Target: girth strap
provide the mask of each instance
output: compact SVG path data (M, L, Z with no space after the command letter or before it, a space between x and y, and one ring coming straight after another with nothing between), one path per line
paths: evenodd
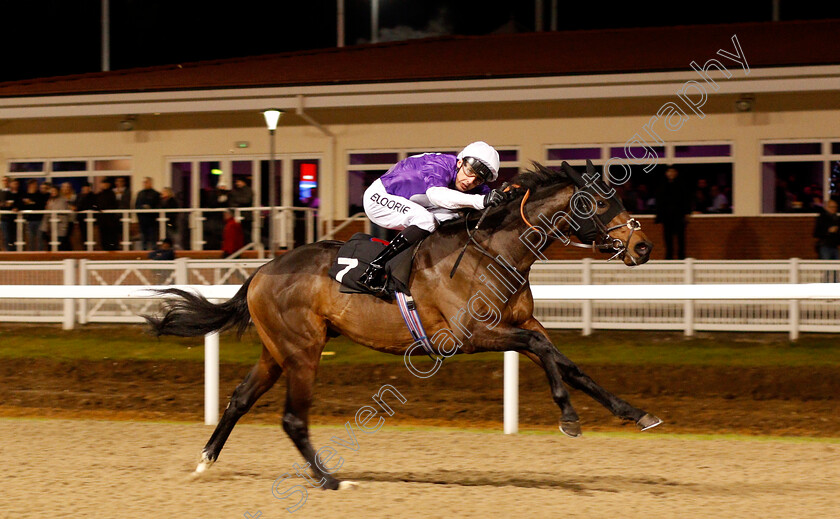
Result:
M426 352L432 360L437 360L434 354L433 346L425 331L416 308L416 305L412 296L396 290L395 294L399 309L415 343L420 342Z

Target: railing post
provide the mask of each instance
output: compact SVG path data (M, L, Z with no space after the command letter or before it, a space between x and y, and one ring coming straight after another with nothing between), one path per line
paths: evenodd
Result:
M695 304L694 300L685 300L684 305L684 334L687 336L694 336L694 324ZM684 282L686 285L690 285L694 283L694 258L686 258L684 261Z
M58 251L59 242L58 237L58 229L59 215L52 211L49 215L50 241L49 243L51 252L55 252Z
M277 240L277 248L287 248L287 229L286 224L287 220L286 215L287 217L286 208L279 211L275 211L276 218L274 228L276 233L279 227L279 236Z
M19 252L23 251L25 243L24 225L25 221L22 214L18 212L14 222L16 226L16 239L15 243L16 249Z
M251 241L255 244L254 249L258 252L258 256L260 259L264 258L264 247L262 239L262 218L261 211L252 209L251 208L252 220Z
M88 272L87 259L79 259L79 285L88 286ZM87 311L88 303L87 299L80 299L78 303L78 322L81 324L87 324Z
M182 257L175 259L175 284L184 285L189 284L188 258Z
M503 400L503 404L504 434L514 434L518 432L518 417L519 353L515 351L504 351L504 378L503 385L504 389Z
M63 299L63 319L62 328L65 330L71 330L74 328L75 318L75 299ZM62 261L63 267L63 285L76 285L76 260L70 259L66 259Z
M131 250L131 240L130 231L131 215L129 211L124 211L121 213L122 231L122 238L121 243L123 251L127 251Z
M791 341L795 341L799 338L800 314L800 304L798 299L791 299L789 302L789 337ZM799 276L800 258L790 258L789 263L789 282L795 284L799 282Z
M219 417L219 332L211 332L205 336L205 425L217 425Z
M85 243L86 250L93 251L95 246L96 242L94 238L94 225L95 219L93 210L87 210L86 213L85 223L87 231L87 239Z
M203 213L200 209L194 209L189 213L193 222L192 243L191 250L204 250L204 246L206 242L203 237L203 223L206 219Z
M161 242L167 238L167 227L168 219L164 211L159 211L157 219L158 225L158 238ZM176 244L172 243L173 249Z
M584 336L588 336L592 334L592 300L584 300L582 303L582 333ZM592 285L592 259L587 257L582 260L582 285Z
M306 244L315 242L315 226L314 211L312 210L305 211L306 225Z

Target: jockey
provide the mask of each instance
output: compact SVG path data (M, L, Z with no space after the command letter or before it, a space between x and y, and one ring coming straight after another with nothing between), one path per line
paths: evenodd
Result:
M506 198L500 189L490 190L486 184L497 179L500 162L498 152L485 142L478 141L468 145L456 156L434 153L411 156L399 162L365 191L363 204L367 216L378 226L401 231L371 263L359 280L360 284L374 293L384 290L383 271L387 262L401 252L424 238L434 231L440 222L458 217L457 209L464 208L481 209L499 204Z

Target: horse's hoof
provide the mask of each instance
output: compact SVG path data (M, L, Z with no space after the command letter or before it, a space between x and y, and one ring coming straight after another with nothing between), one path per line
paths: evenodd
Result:
M560 431L570 438L579 438L582 434L581 426L579 421L561 421L559 427Z
M338 486L338 490L354 490L360 487L358 482L351 481L348 481L344 480L346 481L341 481Z
M200 460L195 470L192 474L193 477L197 477L199 476L212 466L215 460L209 458L206 453L202 452Z
M646 414L636 422L638 427L641 431L645 431L653 428L661 424L662 424L662 420L655 416L650 414Z

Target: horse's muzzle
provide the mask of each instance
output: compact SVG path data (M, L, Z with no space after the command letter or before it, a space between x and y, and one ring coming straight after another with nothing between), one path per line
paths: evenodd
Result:
M634 263L638 265L648 262L653 246L652 242L646 241L638 241L633 247L633 251L635 254Z

